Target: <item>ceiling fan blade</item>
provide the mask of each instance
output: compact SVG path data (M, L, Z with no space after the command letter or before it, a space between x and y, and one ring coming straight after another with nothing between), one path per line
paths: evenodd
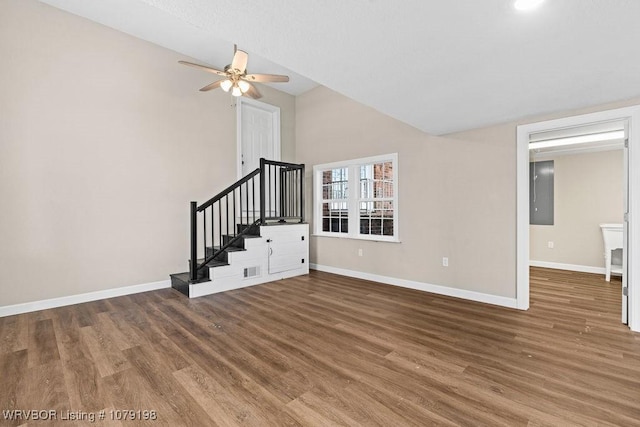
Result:
M245 95L251 97L249 98L258 99L262 97L262 96L255 86L250 84L249 87L249 89L243 94Z
M219 70L209 67L185 61L177 61L181 64L189 66L203 70L220 76L226 77L227 73L223 71Z
M245 80L253 82L289 82L289 77L284 75L262 74L249 74L243 77Z
M231 68L238 70L240 74L245 73L248 60L248 54L244 51L240 50L236 50L231 64Z
M204 92L212 90L217 88L221 86L219 85L225 80L221 80L214 82L200 89L200 91Z

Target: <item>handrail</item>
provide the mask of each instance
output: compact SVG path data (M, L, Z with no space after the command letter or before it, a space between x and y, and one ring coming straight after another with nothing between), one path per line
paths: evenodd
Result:
M222 254L244 236L250 233L258 225L265 225L269 222L285 222L294 220L300 223L304 223L304 181L305 165L269 160L260 158L260 166L204 203L200 206L194 201L190 203L190 283L197 283L209 279L207 265ZM203 258L198 259L199 244L204 254ZM255 181L259 176L259 182ZM259 183L259 189L255 188Z
M273 165L286 167L290 167L293 169L300 169L304 168L304 164L299 164L283 162L279 161L270 160L264 159L265 164L269 164Z
M241 179L216 195L201 205L196 209L200 212L209 207L224 197L235 189L239 187L260 173L260 168L257 168L252 172Z

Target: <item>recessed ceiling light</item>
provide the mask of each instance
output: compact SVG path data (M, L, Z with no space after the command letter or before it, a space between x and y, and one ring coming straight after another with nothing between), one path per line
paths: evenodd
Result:
M514 4L515 9L522 11L528 11L534 9L540 5L544 0L516 0Z

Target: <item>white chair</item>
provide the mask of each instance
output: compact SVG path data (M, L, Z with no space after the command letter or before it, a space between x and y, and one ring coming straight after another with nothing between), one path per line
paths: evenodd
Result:
M605 253L604 252L605 260L605 280L609 282L611 274L612 272L622 275L622 265L612 265L612 251L614 250L623 248L623 224L600 224L603 236Z

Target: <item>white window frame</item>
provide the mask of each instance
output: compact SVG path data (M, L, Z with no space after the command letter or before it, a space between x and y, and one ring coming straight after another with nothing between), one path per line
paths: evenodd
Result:
M398 153L389 154L316 165L313 168L313 210L314 236L320 236L390 242L400 242L399 231L398 178ZM364 165L391 162L393 166L393 206L394 210L393 221L394 236L360 234L359 202L360 184L360 167ZM348 197L347 201L348 211L348 233L322 231L323 172L339 168L348 168Z

